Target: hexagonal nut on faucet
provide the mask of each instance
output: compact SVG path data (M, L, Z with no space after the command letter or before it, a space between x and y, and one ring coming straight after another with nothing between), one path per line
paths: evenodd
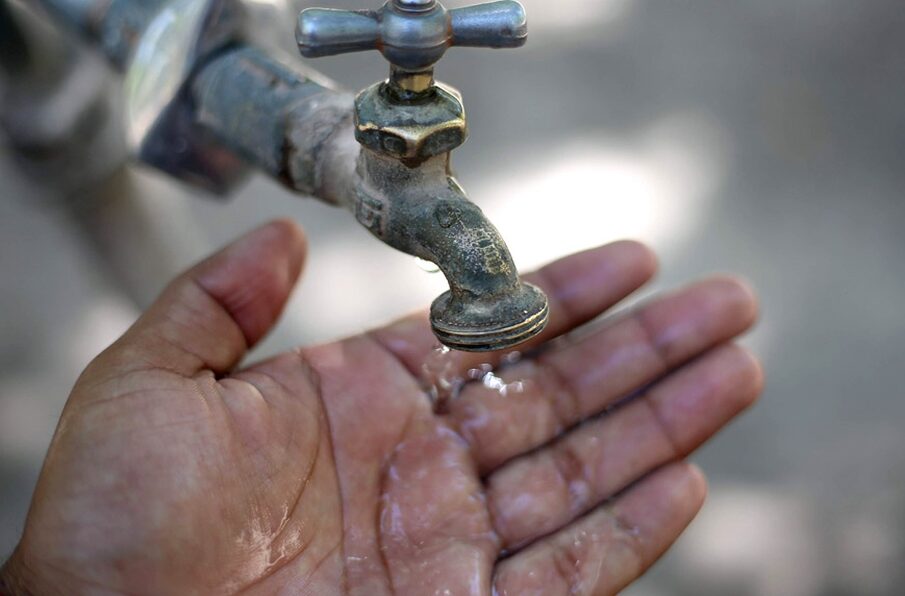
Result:
M394 99L385 82L363 90L356 99L355 112L355 136L357 141L367 149L398 159L406 163L418 164L432 157L449 152L463 144L467 137L466 117L461 95L453 88L440 84L435 85L426 95L416 101Z

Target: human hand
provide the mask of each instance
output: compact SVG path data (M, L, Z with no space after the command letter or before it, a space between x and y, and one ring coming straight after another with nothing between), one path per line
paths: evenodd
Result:
M126 334L88 366L72 391L46 458L21 542L3 575L13 593L48 594L424 594L612 594L638 577L671 545L702 506L705 479L683 459L756 399L763 383L758 363L731 340L752 325L757 307L750 291L732 279L714 278L646 303L633 311L558 340L495 372L504 383L519 382L518 391L500 392L489 383L468 383L442 414L435 413L419 376L435 345L425 313L351 339L294 351L249 368L234 370L245 354L274 324L301 271L306 246L300 231L291 223L277 222L255 231L176 280ZM583 325L645 283L656 268L650 251L635 243L621 242L564 259L531 276L550 295L551 324L533 348ZM446 364L459 374L502 356L454 353Z

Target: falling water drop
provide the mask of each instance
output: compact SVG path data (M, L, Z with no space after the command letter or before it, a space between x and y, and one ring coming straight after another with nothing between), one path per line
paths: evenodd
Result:
M428 273L435 274L441 271L439 267L434 263L430 261L416 257L415 258L416 262L419 268Z
M450 402L458 398L465 386L470 383L476 383L505 397L517 395L526 392L528 381L523 379L507 380L501 376L501 370L486 362L473 365L466 371L462 361L463 353L450 350L444 346L439 346L430 353L422 365L422 377L428 396L436 412L444 412L448 407ZM514 365L522 359L522 354L517 351L501 357L501 368Z

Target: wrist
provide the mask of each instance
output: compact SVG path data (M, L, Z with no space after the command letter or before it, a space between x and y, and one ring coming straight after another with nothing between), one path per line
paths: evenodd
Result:
M0 596L33 596L34 593L27 587L26 574L22 572L17 560L17 556L15 552L12 557L4 564L0 568Z

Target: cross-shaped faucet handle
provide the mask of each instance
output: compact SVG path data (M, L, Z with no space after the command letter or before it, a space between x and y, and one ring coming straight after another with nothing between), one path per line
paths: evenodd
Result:
M296 36L301 55L311 58L368 50L379 50L395 68L411 72L428 71L442 58L447 49L453 46L503 48L521 47L527 39L527 19L524 7L516 0L503 0L456 9L448 10L437 0L390 0L377 11L348 11L332 9L313 8L302 11L299 16Z

